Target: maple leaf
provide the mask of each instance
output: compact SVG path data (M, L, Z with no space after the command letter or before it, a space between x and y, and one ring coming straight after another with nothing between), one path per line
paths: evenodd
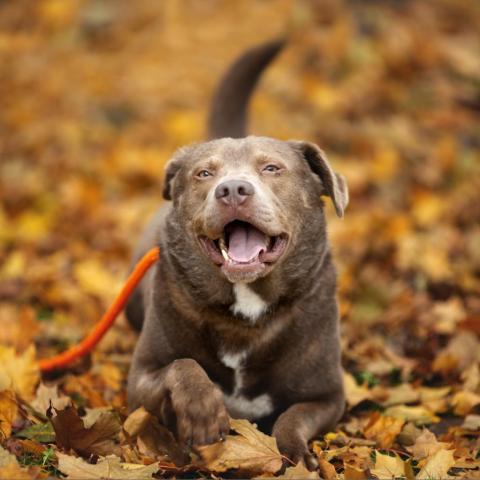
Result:
M58 462L58 469L64 474L76 480L112 479L119 480L144 480L151 479L158 470L158 464L152 464L147 466L134 464L122 464L119 457L111 455L101 459L95 464L91 464L82 459L58 452L57 454Z
M140 453L153 457L162 456L167 456L178 466L187 464L189 461L189 457L176 441L173 435L167 428L160 424L158 419L150 414L142 407L130 414L124 423L123 428L128 435L133 438L137 438L137 443Z
M407 476L408 471L406 463L397 455L392 456L376 451L376 455L375 466L371 469L371 473L375 475L379 480L390 480L394 479L398 477L403 477Z
M209 469L216 472L224 472L230 469L238 469L252 473L276 473L282 466L282 457L278 449L275 438L266 435L259 431L255 426L246 420L230 419L230 426L239 435L228 435L225 441L221 443L199 447L199 450L205 465Z
M0 391L7 389L12 389L23 398L27 400L31 399L36 385L39 381L39 374L38 363L36 358L35 347L32 345L21 354L17 354L14 349L0 345L0 362L1 366L0 373Z
M417 476L417 480L421 480L442 479L448 477L447 473L450 468L454 466L455 462L453 455L453 450L446 450L442 449L437 451L429 458L420 471Z
M37 389L34 400L30 402L30 406L43 415L45 415L50 405L59 410L64 410L71 402L71 398L64 396L59 396L58 390L58 386L54 385L48 386L43 383L40 383Z
M7 438L11 435L12 425L18 413L18 403L15 394L12 390L5 390L0 392L0 440L3 440Z
M436 453L437 451L448 448L450 444L438 441L435 435L427 429L424 429L422 433L415 441L414 445L408 449L416 459L421 459L429 457Z
M91 454L102 455L114 454L121 451L114 440L120 430L120 425L115 415L110 412L103 412L93 424L87 428L74 406L70 406L63 410L55 410L56 415L54 416L50 408L46 414L51 420L56 436L56 441L58 446L66 450L72 449L81 455L86 456Z
M381 415L377 412L372 415L371 420L364 430L364 434L367 439L372 439L376 441L379 448L385 449L391 447L395 440L396 436L400 433L405 422L405 420L401 418Z

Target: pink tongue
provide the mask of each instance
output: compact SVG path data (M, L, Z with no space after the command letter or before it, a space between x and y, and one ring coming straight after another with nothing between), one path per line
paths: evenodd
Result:
M254 227L245 223L235 223L229 228L229 242L228 253L230 258L238 262L248 262L256 258L259 253L263 250L266 250L266 238L264 234Z

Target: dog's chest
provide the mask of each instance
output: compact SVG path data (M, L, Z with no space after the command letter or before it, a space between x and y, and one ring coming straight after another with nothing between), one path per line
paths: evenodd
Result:
M257 419L272 413L273 409L273 405L271 397L266 393L253 398L246 397L244 393L245 367L245 363L248 357L248 353L244 350L243 352L232 354L226 353L220 356L221 362L227 367L233 370L234 383L232 393L228 394L224 393L225 404L231 416L238 418Z

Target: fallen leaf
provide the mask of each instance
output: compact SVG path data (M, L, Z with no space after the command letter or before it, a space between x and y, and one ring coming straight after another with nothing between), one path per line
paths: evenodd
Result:
M119 458L113 455L108 456L99 460L96 464L91 464L82 459L58 452L57 454L58 462L58 469L64 474L76 480L104 479L127 480L144 480L153 478L153 476L159 469L158 464L153 464L146 466L142 465L122 464Z
M344 385L347 402L350 407L353 407L361 402L372 398L372 393L366 386L362 385L358 385L355 379L350 373L344 372L343 379L344 377Z
M367 480L367 472L362 468L346 463L344 463L344 479L347 480Z
M318 458L319 467L320 473L322 478L326 480L333 480L337 478L337 474L334 466L324 458Z
M35 424L23 429L14 435L19 438L23 438L36 441L42 443L51 443L55 441L55 433L51 422L47 422L42 424Z
M425 458L430 457L440 450L444 450L451 446L450 444L438 441L435 435L427 429L424 429L422 433L415 441L414 445L408 449L416 459L420 460Z
M18 413L18 403L15 394L12 390L5 390L0 392L0 440L4 440L8 438L11 434L12 430L12 425Z
M297 465L293 466L287 468L284 474L274 478L282 479L299 480L297 479L313 480L320 479L318 473L314 471L309 471L300 461ZM324 480L329 480L328 478Z
M466 416L462 425L462 428L473 431L480 431L480 415L477 415L471 414Z
M477 394L470 391L460 391L455 394L451 400L451 404L454 408L454 415L465 416L471 412L476 406L480 404L480 395Z
M230 419L230 426L238 435L228 435L224 442L206 446L200 447L199 450L204 461L205 466L209 469L216 472L224 472L233 468L254 473L275 473L282 467L282 457L278 449L275 438L266 435L259 431L255 426L246 420Z
M405 462L397 455L392 456L376 451L376 455L375 466L371 469L371 473L376 476L380 480L390 480L394 479L398 477L406 477L406 469Z
M33 408L42 414L45 415L50 405L59 410L65 409L71 402L70 398L66 396L59 396L58 389L57 385L48 386L41 382L37 389L35 398L30 404Z
M394 442L396 437L401 431L405 421L403 418L393 417L381 415L377 412L372 417L371 422L365 427L364 434L367 439L376 441L378 447L384 449L390 448Z
M26 469L21 468L17 461L16 457L0 446L0 478L4 479L27 480L31 480L31 477Z
M423 480L442 479L447 478L447 471L455 464L455 460L453 456L453 450L438 450L429 458L420 471L417 476L417 480Z
M120 453L120 447L115 443L115 439L121 428L117 418L112 412L103 412L92 426L87 428L74 406L70 406L63 410L55 410L55 416L49 408L48 415L55 431L57 445L61 448L68 450L72 449L81 455L86 456L91 454L102 455L115 454Z
M418 425L422 425L426 424L437 423L440 419L430 411L424 407L420 406L413 406L400 405L396 406L390 407L385 410L384 415L399 418L405 421L410 421Z
M24 399L29 400L33 397L34 390L39 380L39 372L38 363L36 358L35 347L32 345L21 354L17 354L13 348L0 345L0 365L2 366L0 370L0 391L7 389L12 389Z
M175 465L180 466L187 464L189 461L189 457L175 439L171 432L159 422L158 418L151 415L142 407L130 414L124 423L123 428L126 433L132 438L137 438L137 444L140 453L153 458L160 456L167 456Z

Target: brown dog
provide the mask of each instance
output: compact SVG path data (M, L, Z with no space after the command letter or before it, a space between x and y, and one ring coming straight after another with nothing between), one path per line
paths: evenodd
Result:
M308 449L308 440L333 427L345 410L340 360L338 311L336 300L336 275L327 238L322 196L331 197L338 216L342 216L348 201L345 179L333 171L322 151L315 144L299 141L281 141L266 137L244 136L246 108L250 94L263 69L281 48L281 42L272 42L247 52L232 66L219 88L210 121L211 136L218 139L180 149L166 167L164 194L166 202L143 237L135 258L157 243L161 248L161 261L146 277L128 305L127 315L131 323L142 329L129 376L128 395L131 409L142 405L176 433L183 442L193 445L208 444L222 439L229 431L228 415L252 419L272 425L280 450L294 461L303 460L309 468L315 468L315 461Z

